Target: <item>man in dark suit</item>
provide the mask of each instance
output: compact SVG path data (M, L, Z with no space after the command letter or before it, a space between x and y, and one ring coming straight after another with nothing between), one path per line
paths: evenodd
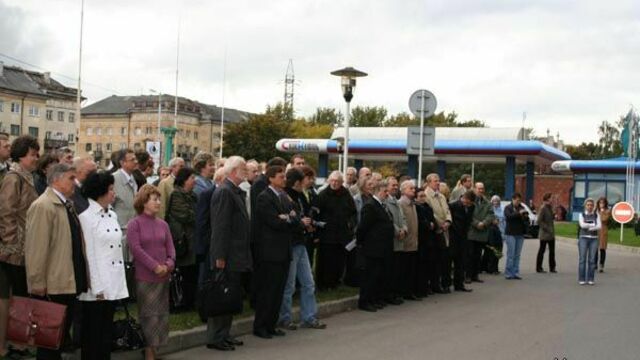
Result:
M385 271L392 271L392 269L385 269L385 258L393 254L393 245L395 230L391 213L386 207L385 201L388 196L387 181L381 181L373 188L373 197L363 206L356 234L357 244L361 246L361 251L365 258L365 268L363 280L361 284L358 308L365 311L374 312L383 307L382 303L385 297L384 290Z
M243 276L252 270L252 259L250 247L250 222L245 203L246 194L238 186L246 177L246 162L242 157L232 156L225 161L224 170L227 179L213 192L211 199L211 230L210 257L212 268L217 271L225 270L227 274L227 280L241 287ZM229 332L232 324L232 315L223 315L207 319L207 348L225 351L234 350L236 346L244 344L240 341L231 337Z
M267 339L285 334L282 330L276 329L277 322L282 301L292 255L291 242L293 235L293 228L300 226L297 213L293 209L292 203L284 190L286 182L285 168L280 166L272 166L267 169L266 176L269 181L269 186L258 196L257 203L252 221L255 221L255 228L258 232L255 246L260 270L255 274L256 292L256 308L253 330L254 335Z
M474 191L470 190L462 195L459 200L450 203L450 210L452 218L452 225L450 229L450 265L453 261L454 271L454 276L453 283L455 291L468 292L473 290L464 287L465 271L465 265L468 248L468 233L473 217L475 197ZM450 274L443 274L446 281L446 286L450 286L451 280Z
M97 170L97 166L91 157L83 157L75 160L73 165L76 169L76 177L74 193L71 199L73 202L76 211L78 215L85 211L89 207L89 203L88 199L81 195L81 188L83 183L89 174Z
M210 257L208 255L210 252L210 244L212 231L211 228L211 202L212 196L216 188L215 185L204 191L199 195L196 207L196 224L194 238L195 236L195 246L196 262L200 265L198 283L201 284L205 281L206 276L209 272L211 265Z

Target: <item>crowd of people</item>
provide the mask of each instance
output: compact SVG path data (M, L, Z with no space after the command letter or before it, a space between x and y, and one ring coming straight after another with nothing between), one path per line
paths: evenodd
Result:
M500 196L486 197L484 184L464 174L451 191L437 174L429 174L421 187L408 177L385 177L364 167L331 172L323 186L316 189L316 173L299 154L289 161L276 157L263 164L237 156L217 160L209 153L198 153L189 167L182 158L173 158L167 167L159 167L154 181L154 164L148 153L125 149L113 153L111 169L100 171L91 157L74 157L72 150L64 149L41 156L37 139L24 134L10 143L8 137L0 133L0 356L13 360L28 355L30 350L18 344L8 345L5 338L10 296L28 296L67 305L66 335L59 350L37 348L36 359L61 359L61 352L80 347L82 359L110 359L114 312L121 300L136 299L139 320L145 339L144 359L155 359L157 349L168 341L170 311L195 308L199 286L222 271L230 284L245 289L255 313L253 335L267 340L301 328L326 329L317 316L316 291L332 290L343 284L360 288L358 308L369 313L437 294L472 291L468 284L482 283L481 273L500 274L498 263L506 244L505 279L521 281L520 256L529 219L520 194L514 194L509 205L502 206ZM587 200L579 221L579 284L593 284L598 254L602 272L606 257L606 224L610 215L606 199ZM549 272L556 273L552 194L545 194L538 215L541 239L535 269L542 273L544 254L549 247ZM223 351L233 350L244 343L230 334L232 314L207 318L207 348ZM297 323L292 314L293 295L298 291L300 300L300 317ZM171 291L179 276L180 299Z

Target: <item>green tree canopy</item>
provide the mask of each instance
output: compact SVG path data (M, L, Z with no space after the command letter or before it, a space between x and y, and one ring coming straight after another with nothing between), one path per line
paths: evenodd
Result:
M309 122L313 124L320 125L336 125L341 123L344 119L343 114L333 108L322 107L318 107L313 115L309 118Z
M376 127L383 126L388 113L386 109L382 106L378 107L376 106L372 107L368 106L363 107L357 106L351 110L350 126L357 127Z

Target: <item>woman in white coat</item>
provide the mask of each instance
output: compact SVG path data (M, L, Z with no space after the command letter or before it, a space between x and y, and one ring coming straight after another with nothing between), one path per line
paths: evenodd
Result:
M128 297L125 274L122 245L122 235L116 214L110 207L115 197L113 175L105 172L94 172L83 182L82 195L89 199L89 207L79 217L84 237L86 256L90 277L90 286L87 292L81 294L78 299L82 302L82 328L81 341L82 359L100 360L105 359L110 359L112 334L112 325L116 301Z

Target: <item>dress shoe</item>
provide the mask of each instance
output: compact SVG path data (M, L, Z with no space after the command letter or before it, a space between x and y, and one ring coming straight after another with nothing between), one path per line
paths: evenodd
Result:
M443 294L450 294L451 292L450 288L446 287L447 288L443 288L442 291Z
M457 287L453 290L455 291L460 292L471 292L474 290L464 287Z
M550 270L550 273L556 273L558 272L554 269ZM601 271L602 273L602 270Z
M478 279L480 278L476 278L472 279L472 282L480 283L484 283L484 280Z
M403 297L404 300L411 301L420 301L421 299L414 295L407 295Z
M444 293L443 289L438 287L439 288L435 288L431 290L432 293L437 294L444 294Z
M268 333L273 336L276 336L281 337L286 335L287 334L283 331L279 329L272 329L274 330L269 330Z
M427 296L430 295L436 294L435 293L433 289L428 289L427 292Z
M513 277L513 279L518 280L522 280L522 278L521 277L516 275L516 276Z
M377 312L378 310L379 309L370 304L365 304L367 305L360 305L357 307L361 310L369 312Z
M267 339L272 339L273 337L270 333L265 330L254 330L253 333L256 336L260 338Z
M218 343L208 344L205 346L209 349L213 349L221 351L231 351L235 350L235 347L225 342L221 342L223 343Z
M539 273L545 273L547 272L543 269L537 269L536 272Z
M227 344L229 344L233 346L243 346L244 344L244 342L235 338L231 338L231 337L224 340Z

